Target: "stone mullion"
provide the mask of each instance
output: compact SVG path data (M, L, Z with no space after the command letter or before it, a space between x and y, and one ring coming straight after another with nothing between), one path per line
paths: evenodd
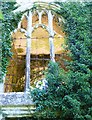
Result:
M26 55L26 81L25 88L25 92L29 91L30 85L30 72L31 74L30 67L30 57L31 45L31 41L32 27L32 12L30 11L28 11L28 17L27 21L28 19L27 30L27 42Z
M55 62L55 56L54 49L54 45L53 41L54 37L53 24L53 16L51 12L51 10L49 10L48 13L48 24L49 32L50 36L49 37L50 51L50 57L51 61Z

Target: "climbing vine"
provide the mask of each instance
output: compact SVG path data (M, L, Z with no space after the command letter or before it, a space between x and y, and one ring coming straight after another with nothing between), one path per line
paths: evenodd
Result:
M12 44L11 33L12 31L17 28L18 23L21 17L22 12L21 14L17 14L15 15L12 11L15 9L14 4L16 3L12 2L3 2L2 5L2 11L4 18L2 21L2 27L1 25L2 29L2 37L1 35L2 42L2 75L3 77L6 72L6 68L8 64L9 59L12 55L13 53L11 51L11 42Z
M0 16L1 18L3 13L3 18L5 19L2 19L2 27L1 25L2 31L1 39L2 41L2 64L0 68L2 69L1 72L2 75L0 75L1 79L0 77L0 81L2 81L2 77L5 75L6 71L6 67L8 66L9 60L12 56L13 54L11 51L11 42L12 44L11 32L12 32L17 28L18 24L21 19L21 18L25 11L24 12L20 12L15 14L14 12L13 14L13 10L17 9L17 7L13 6L17 3L15 2L2 2L1 8L2 12L1 11ZM35 9L35 4L32 9L32 10Z

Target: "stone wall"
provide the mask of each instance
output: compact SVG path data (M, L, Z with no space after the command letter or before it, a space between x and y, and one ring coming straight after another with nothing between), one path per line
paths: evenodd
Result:
M28 93L18 92L19 93L12 92L14 93L4 93L0 94L0 103L1 113L2 117L9 117L7 118L16 117L24 117L26 116L31 117L35 110L35 105L32 100L32 99Z

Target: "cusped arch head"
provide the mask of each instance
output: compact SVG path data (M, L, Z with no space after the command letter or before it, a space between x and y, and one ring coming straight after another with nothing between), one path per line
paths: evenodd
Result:
M50 10L54 13L58 15L58 17L59 17L64 20L61 20L65 23L66 18L70 17L71 15L70 16L69 11L67 11L62 2L52 2L54 1L50 2L39 2L41 1L37 2L33 2L35 1L31 2L30 0L29 4L25 4L25 5L26 6L22 5L12 12L17 13L21 12L24 13L30 10L33 12L33 11L38 10L42 10L46 12L47 14L49 9Z
M50 10L53 16L53 17L57 17L57 20L58 24L62 21L64 23L65 23L65 19L67 15L67 12L62 5L62 8L58 2L54 3L55 2L50 3L46 2L48 3L44 2L38 2L34 3L34 4L31 10L33 11L34 9L38 11L43 11L43 14L42 15L46 14L47 17L48 15L49 10ZM66 15L62 14L60 14L61 11L61 13L65 13L66 11ZM43 18L42 17L42 19L43 19ZM60 12L59 12L59 11L60 11Z
M54 1L49 1L45 2L41 1L37 2L38 1L31 1L27 3L25 1L25 5L23 4L21 4L18 8L13 11L15 13L19 13L20 12L24 13L30 10L32 11L37 10L50 10L54 12L60 16L62 16L65 20L67 16L68 18L70 16L69 11L66 10L66 6L65 8L62 2L56 2L53 0Z
M32 34L34 31L34 30L40 27L42 27L44 29L50 34L50 32L47 26L43 24L38 24L34 25L34 26L32 30Z

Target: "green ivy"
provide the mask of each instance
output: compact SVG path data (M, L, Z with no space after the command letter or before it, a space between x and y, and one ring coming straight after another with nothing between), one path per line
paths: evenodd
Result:
M3 15L1 9L0 12L0 19L3 19Z
M48 67L48 69L46 73L46 78L48 82L48 88L47 90L43 90L35 89L31 94L33 97L33 99L36 104L37 108L35 113L34 116L35 117L41 120L41 119L56 120L91 120L92 118L92 66L92 34L91 36L92 28L92 24L91 20L92 16L92 7L91 9L92 3L90 2L86 3L71 3L73 2L67 3L63 3L57 2L55 3L60 5L60 10L54 10L57 14L61 15L65 20L65 24L63 25L63 29L66 34L66 43L68 46L68 50L70 51L69 56L71 56L72 61L68 62L67 60L68 73L59 67L57 63L50 63ZM20 19L22 13L18 15L14 15L11 11L13 10L14 3L8 3L10 2L6 3L3 3L2 8L4 19L2 22L2 73L4 74L6 70L6 65L7 67L9 59L12 55L11 51L10 53L11 47L11 43L12 41L10 37L10 32L17 28L17 25Z
M11 51L11 42L12 44L11 33L12 31L17 28L18 23L21 17L21 14L17 14L15 15L12 11L15 9L14 4L16 3L12 2L3 2L2 5L2 10L4 18L2 21L2 27L1 25L2 29L2 37L1 35L2 43L2 77L6 72L6 68L8 64L9 60L13 53Z

